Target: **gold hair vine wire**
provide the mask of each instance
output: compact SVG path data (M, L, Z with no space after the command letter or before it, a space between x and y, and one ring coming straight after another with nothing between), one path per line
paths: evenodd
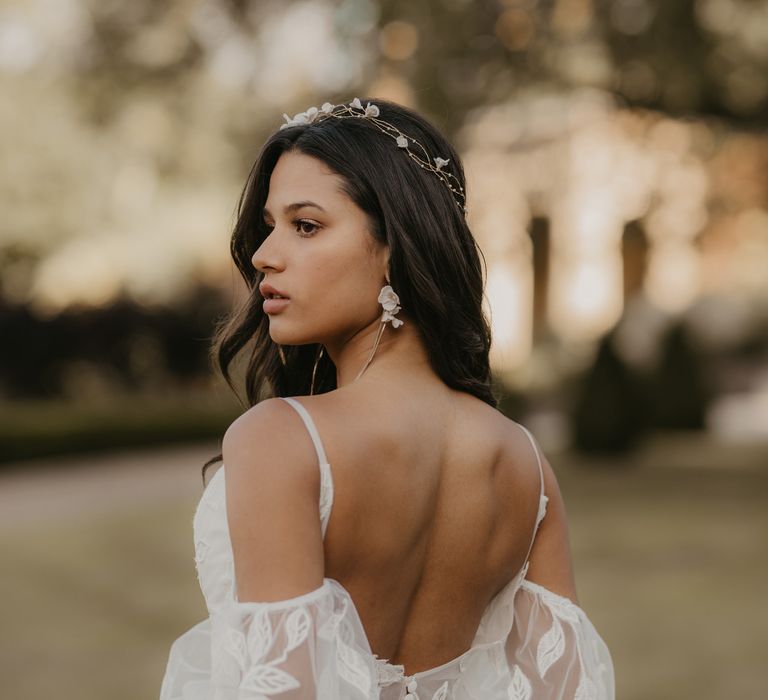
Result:
M348 104L333 105L326 101L320 109L313 106L291 118L286 114L282 114L287 122L280 126L280 130L292 126L311 124L329 117L344 118L365 118L376 126L379 130L393 138L399 147L403 149L421 168L431 170L452 192L455 200L466 216L467 209L464 190L459 181L452 173L442 170L451 160L438 157L431 159L425 147L415 139L405 134L392 124L378 117L380 112L378 106L369 102L364 108L359 99L356 97ZM411 143L416 144L424 154L424 158L410 149Z

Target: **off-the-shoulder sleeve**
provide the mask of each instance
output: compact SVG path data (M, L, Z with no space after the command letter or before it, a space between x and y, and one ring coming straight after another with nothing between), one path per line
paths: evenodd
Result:
M263 603L251 602L234 602L221 608L176 640L172 646L159 700L263 700L275 696L282 700L369 700L378 697L375 661L370 653L362 624L348 593L332 579L326 578L318 589L291 599Z
M510 700L614 700L615 694L613 664L609 649L582 608L571 601L533 582L524 580L515 597L514 610L514 624L506 643L506 653L511 673Z

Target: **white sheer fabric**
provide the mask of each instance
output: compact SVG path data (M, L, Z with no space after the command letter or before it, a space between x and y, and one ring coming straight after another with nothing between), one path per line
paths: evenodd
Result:
M183 698L187 700L258 700L279 694L281 699L330 698L350 699L378 698L376 665L365 640L365 633L350 598L337 582L326 578L318 589L292 599L269 603L233 603L223 607L180 637L172 645L168 668L161 692L161 698Z
M489 602L470 648L457 658L432 669L406 676L403 666L378 658L372 651L351 596L337 580L326 577L319 588L294 598L266 603L238 602L225 504L225 466L215 473L204 492L193 519L196 568L209 615L172 643L159 700L267 700L274 696L285 700L614 700L614 672L609 650L583 610L569 600L525 578L529 563ZM312 434L321 464L321 494L320 513L324 534L333 501L332 475L313 423L303 407L297 408ZM542 492L537 527L546 512L546 497Z

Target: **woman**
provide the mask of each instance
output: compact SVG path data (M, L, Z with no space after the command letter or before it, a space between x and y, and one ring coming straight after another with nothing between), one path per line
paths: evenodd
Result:
M445 700L449 698L560 700L615 697L613 668L608 648L578 604L564 506L553 471L529 431L497 411L489 364L490 330L482 310L483 282L479 252L465 219L464 176L458 155L444 137L418 114L390 101L354 101L314 108L287 120L264 144L241 197L231 252L252 293L240 314L218 332L217 355L226 379L231 361L252 340L245 380L251 407L226 430L219 457L224 463L208 483L194 518L197 572L210 616L173 642L160 700L278 698Z

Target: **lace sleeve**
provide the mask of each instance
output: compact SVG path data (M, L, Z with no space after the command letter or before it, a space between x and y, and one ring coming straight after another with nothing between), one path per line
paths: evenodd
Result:
M513 700L614 700L615 694L613 665L609 650L583 609L564 596L559 595L526 579L515 597L514 625L507 642L506 651L512 678L508 696Z
M326 578L319 588L295 598L265 603L249 602L233 602L217 611L178 640L173 649L160 700L265 700L274 696L282 700L365 700L377 698L376 672L373 657L367 652L363 627L347 592Z

